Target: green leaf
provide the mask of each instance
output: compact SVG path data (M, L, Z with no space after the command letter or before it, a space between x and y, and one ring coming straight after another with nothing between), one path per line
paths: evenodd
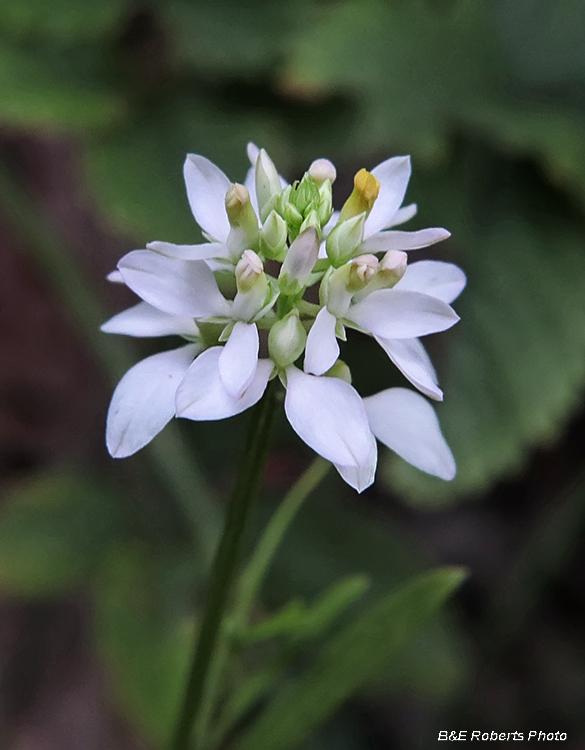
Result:
M519 100L502 99L499 103L483 103L463 110L460 115L468 131L489 139L495 147L503 149L513 156L527 156L538 160L551 183L573 193L585 206L585 144L583 138L585 119L581 111L574 108L554 106Z
M445 148L445 137L451 121L463 104L483 99L491 93L497 78L494 66L493 36L481 2L466 0L431 8L432 4L417 0L410 2L388 2L384 0L343 0L319 5L314 17L299 36L283 75L282 87L292 95L309 100L338 93L354 97L362 106L357 129L352 135L352 144L367 144L370 150L385 148L392 142L400 144L400 148L433 158Z
M118 704L130 720L134 723L151 739L162 746L167 742L178 711L188 669L194 636L194 620L186 611L193 593L193 561L173 554L154 551L139 543L114 550L98 579L95 591L95 629L98 649L108 668L111 684Z
M86 3L79 0L52 0L49 4L43 0L3 0L0 4L0 31L4 31L13 36L42 36L60 43L75 43L97 39L112 32L128 9L127 0L103 0L93 3Z
M585 297L582 286L585 270L582 218L564 206L559 197L532 172L509 164L477 148L469 150L469 158L453 165L454 177L427 182L422 203L453 232L452 249L460 248L459 261L468 276L468 285L456 307L462 322L442 337L449 350L440 375L446 398L437 408L442 428L458 462L458 476L449 484L411 468L396 458L387 461L384 471L387 481L411 500L432 506L487 489L493 482L519 469L532 449L556 439L579 401L585 379Z
M106 89L90 71L84 76L75 71L76 60L56 61L52 55L44 57L32 51L9 46L0 42L0 123L11 127L40 128L60 131L98 129L121 120L125 114L125 104L117 94Z
M328 643L303 675L286 685L254 724L235 745L236 750L254 750L265 747L275 750L291 750L305 740L311 732L329 718L344 702L372 680L378 679L391 667L393 660L410 638L435 615L445 600L462 582L465 573L460 569L448 568L434 571L410 580L396 591L382 598Z
M138 113L134 121L89 146L85 159L89 186L108 222L146 242L157 239L166 241L192 243L200 240L200 231L191 214L183 180L182 168L187 153L201 153L219 165L233 181L243 181L249 165L245 151L248 140L271 144L275 142L270 123L260 117L240 112L237 118L215 107L195 90L171 100L153 104L151 109Z
M91 478L75 473L63 473L46 474L17 487L6 499L0 509L0 590L4 596L35 597L56 595L78 586L92 574L108 546L127 531L117 503L112 501Z
M334 584L329 590L325 591L315 603L308 607L301 600L295 599L291 600L277 613L257 624L245 627L242 632L236 631L234 637L246 644L266 640L277 636L286 635L295 640L302 639L311 639L319 636L357 599L368 589L370 583L368 578L364 576L352 576Z

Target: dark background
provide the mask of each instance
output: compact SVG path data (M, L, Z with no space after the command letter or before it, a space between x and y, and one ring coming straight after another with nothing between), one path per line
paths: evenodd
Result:
M193 574L203 575L242 441L247 415L216 424L174 424L135 458L117 462L108 457L103 442L104 417L114 384L129 365L168 342L125 341L99 333L99 324L132 302L132 294L103 280L122 254L153 239L195 243L199 232L189 212L180 170L187 151L211 157L234 181L245 178L247 140L265 146L287 179L299 178L314 158L328 156L338 165L337 206L349 192L353 173L395 154L411 153L414 173L406 200L419 202L419 213L407 228L446 226L454 236L427 254L462 265L469 285L455 305L463 321L428 343L446 396L437 413L460 468L456 481L442 484L383 452L376 485L359 497L332 475L304 506L276 562L265 593L265 606L278 606L296 594L310 598L340 576L364 571L380 591L435 563L466 564L471 576L442 618L407 648L385 681L372 685L307 744L306 750L424 749L435 746L438 730L567 731L571 750L585 747L584 573L585 193L585 2L542 0L284 0L176 0L165 2L4 0L0 9L0 483L0 747L12 750L81 750L156 747L167 732L189 644L189 623L201 597L193 589ZM312 458L281 417L267 470L258 524ZM347 349L356 387L364 395L402 381L372 342L355 337Z

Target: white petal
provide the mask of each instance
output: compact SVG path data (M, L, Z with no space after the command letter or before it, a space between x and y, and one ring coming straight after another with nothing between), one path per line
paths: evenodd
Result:
M353 387L346 382L334 377L319 377L304 373L293 366L287 369L287 389L285 401L285 412L291 425L300 438L319 454L336 465L358 468L367 465L371 458L371 434L362 400Z
M435 411L426 399L415 392L404 388L392 388L365 399L364 402L372 431L379 440L405 460L421 470L446 480L452 480L456 473L455 460L441 432L440 427Z
M258 146L252 142L248 142L247 147L247 154L252 167L255 167L256 163L260 150Z
M248 169L244 183L245 186L248 190L250 196L250 200L253 207L257 215L259 216L259 211L257 195L256 191L255 168L255 164L257 155L256 153L256 157L252 163L254 165Z
M395 289L421 292L438 298L449 304L457 298L466 285L466 277L464 272L457 266L448 262L428 260L423 260L408 265L405 275L397 284Z
M418 208L417 204L413 203L403 207L398 210L394 216L390 225L387 226L391 227L396 226L406 222L415 216L417 212Z
M224 386L219 373L219 360L224 347L214 347L207 350L197 358L186 374L177 391L176 398L177 416L200 421L218 420L238 414L256 403L263 395L273 368L273 362L265 359L259 360L253 380L241 398L233 398L229 396Z
M368 487L374 482L377 463L377 447L375 438L372 433L371 438L370 454L367 462L359 466L342 466L335 463L335 467L341 476L346 482L360 493Z
M361 301L350 307L345 317L373 335L391 339L414 338L448 329L458 321L459 317L451 307L438 298L416 292L402 291L395 289L384 289L373 292Z
M392 361L410 382L426 395L437 400L443 400L443 394L438 385L437 376L429 356L421 342L417 339L386 339L379 337L375 337L377 342L381 345Z
M227 246L221 243L210 242L194 245L176 245L172 243L156 241L146 244L147 249L157 252L165 256L182 260L204 260L229 257L229 250Z
M331 216L329 220L323 228L322 233L322 237L326 237L333 228L338 222L340 214L340 211L334 211Z
M192 212L199 226L214 239L225 243L229 233L230 227L225 205L225 196L232 183L219 168L203 156L192 154L188 154L184 166L184 176L188 197Z
M231 398L240 398L253 380L258 362L259 340L257 325L237 321L226 344L223 349L219 359L219 373L226 391Z
M229 305L220 292L212 272L204 260L186 261L170 258L148 250L135 250L123 257L118 265L126 284L145 301L164 312L185 317L202 317L228 314Z
M137 337L146 337L163 336L176 334L180 335L195 336L199 333L193 318L187 317L180 317L163 312L145 302L141 302L136 305L116 315L101 326L102 332L127 335Z
M123 458L131 455L149 443L165 426L175 414L175 396L177 388L201 347L196 344L190 344L181 348L156 354L143 360L130 369L120 381L114 392L107 416L106 441L109 452L114 458Z
M335 333L337 318L326 309L322 308L316 317L307 337L304 365L305 372L315 375L322 375L334 365L339 355L340 350Z
M411 232L396 230L383 231L369 236L364 242L361 249L362 252L385 252L391 250L399 250L403 251L420 249L444 240L451 236L447 229L440 228L429 228Z
M403 201L411 174L410 156L400 156L388 159L374 168L371 173L380 182L380 190L371 212L366 220L364 228L364 236L366 237L390 226Z
M125 284L124 280L119 270L115 269L109 273L106 277L107 281L112 283Z

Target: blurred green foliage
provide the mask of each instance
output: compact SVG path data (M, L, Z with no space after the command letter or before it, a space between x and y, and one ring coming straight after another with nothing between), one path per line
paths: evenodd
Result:
M411 502L437 506L478 494L520 467L532 448L556 439L578 403L585 379L585 129L585 49L581 43L585 0L557 4L551 0L175 0L107 0L91 6L81 0L4 0L0 5L0 125L5 132L55 133L75 137L81 151L87 187L105 223L136 238L138 245L154 239L193 243L199 236L186 200L181 170L186 151L199 152L217 162L232 178L242 180L246 170L245 143L252 139L267 148L285 175L295 178L315 156L333 157L342 176L398 153L412 153L415 177L407 199L419 202L420 214L412 226L444 225L454 236L430 255L458 262L468 274L469 286L456 306L463 321L433 344L445 397L438 416L460 467L456 481L446 484L422 474L393 456L385 458L379 477ZM110 664L115 695L148 736L163 741L174 715L195 625L193 579L199 565L183 547L171 550L141 536L114 499L117 491L89 477L63 471L16 490L0 514L0 593L12 596L45 596L65 592L94 577L97 639ZM460 640L442 623L422 631L409 642L375 637L369 651L370 634L405 629L393 620L395 596L412 603L412 625L425 621L434 598L419 595L432 585L437 604L454 579L445 571L404 584L425 555L353 510L333 508L322 498L299 516L270 574L265 597L277 609L294 594L304 597L295 614L311 612L319 592L358 572L371 579L372 590L348 609L355 620L338 622L337 641L317 665L302 675L271 705L274 724L258 723L242 746L276 746L272 731L283 741L291 694L300 697L294 723L298 741L355 689L372 690L379 684L378 666L393 664L393 675L385 681L437 696L456 690L467 667ZM274 675L260 658L248 682L236 679L232 719L246 713L273 684ZM286 610L256 626L279 638L296 615ZM155 447L168 484L176 445L159 442ZM376 371L355 377L387 388ZM206 518L207 506L192 519ZM304 696L312 709L301 712ZM339 483L323 494L337 494Z

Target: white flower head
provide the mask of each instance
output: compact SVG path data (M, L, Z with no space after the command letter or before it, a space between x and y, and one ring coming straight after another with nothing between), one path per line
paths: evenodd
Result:
M127 457L145 445L175 416L196 420L218 420L240 413L260 400L270 379L277 376L286 389L285 410L289 422L303 441L334 464L344 480L360 492L373 482L377 460L376 438L418 468L447 480L455 475L455 464L430 403L415 391L394 387L363 400L351 384L351 371L338 356L348 327L374 338L414 387L431 398L442 399L434 369L418 337L449 329L459 319L450 305L466 285L464 273L451 263L426 260L409 264L407 252L448 238L449 232L439 228L405 232L392 229L417 213L414 205L401 207L410 175L410 158L399 156L356 174L353 191L338 214L332 211L331 186L337 175L334 165L326 159L315 160L301 180L290 185L279 175L268 153L250 144L248 150L251 166L244 185L232 183L222 171L202 156L188 155L184 170L189 204L208 241L194 246L154 242L123 257L111 279L129 286L141 299L137 305L115 316L102 327L105 332L139 336L179 335L188 341L182 346L147 358L129 370L116 388L108 414L107 445L113 457ZM261 355L260 330L267 331L268 356ZM306 298L308 288L319 288Z

